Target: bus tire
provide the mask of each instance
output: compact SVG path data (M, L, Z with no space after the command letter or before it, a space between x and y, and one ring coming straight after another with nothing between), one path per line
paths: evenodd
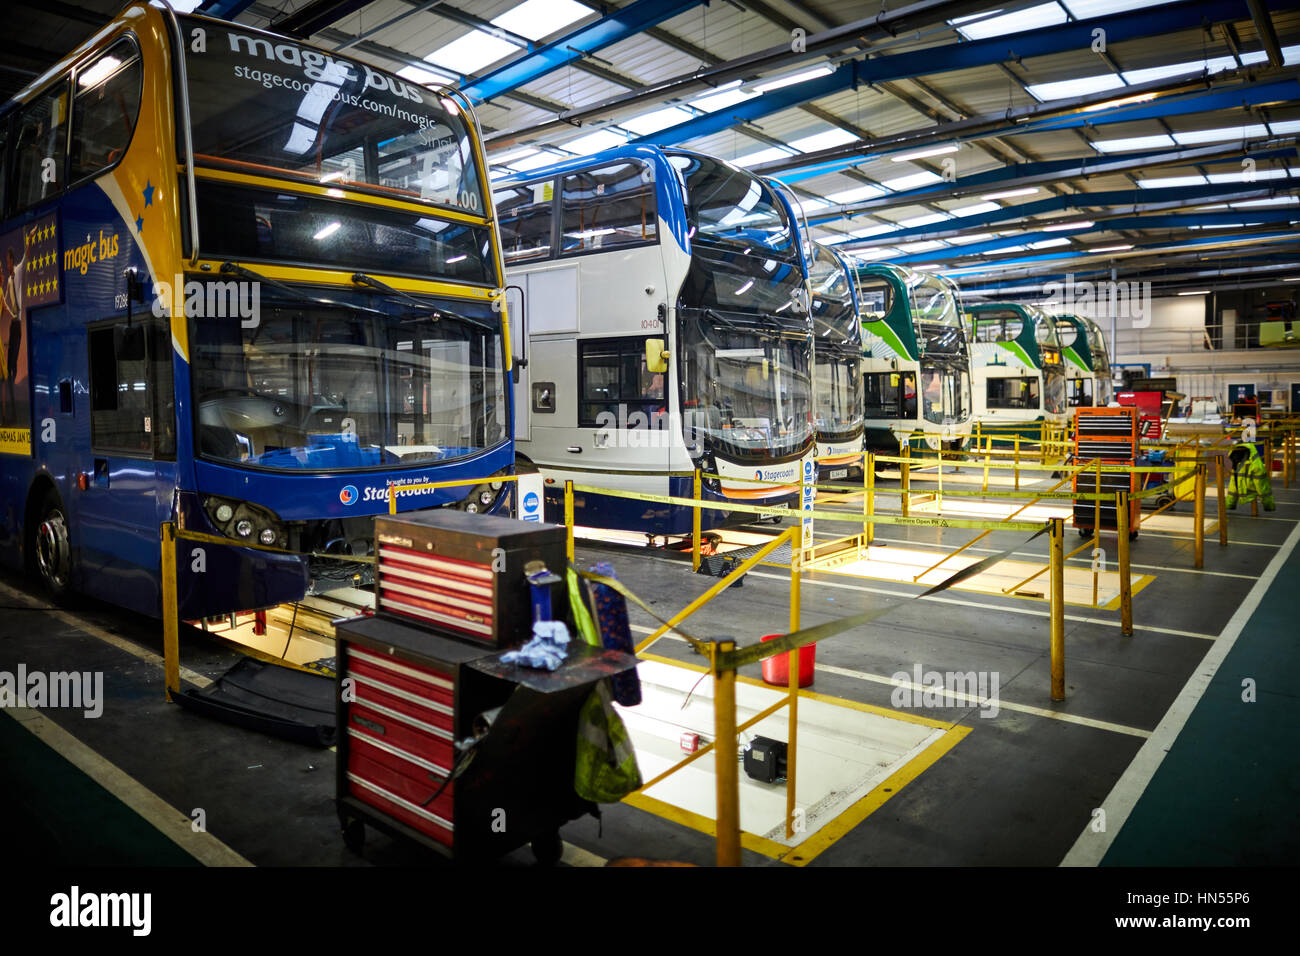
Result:
M51 488L46 490L37 513L38 519L28 526L28 548L33 557L33 566L46 592L55 599L65 598L70 592L72 577L72 551L70 541L70 525L64 508L57 491Z

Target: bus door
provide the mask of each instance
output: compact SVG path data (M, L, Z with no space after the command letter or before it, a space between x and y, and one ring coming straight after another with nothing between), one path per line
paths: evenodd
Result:
M86 491L78 492L73 532L84 591L145 613L158 613L159 525L170 517L176 475L175 448L175 417L170 337L162 321L137 316L93 324L86 329L89 364L90 444L78 469L90 480Z
M519 285L511 285L506 287L506 305L509 322L509 334L512 359L513 390L515 395L514 438L517 442L531 440L531 416L532 406L528 365L529 347L523 288ZM527 283L527 276L519 277L523 283Z

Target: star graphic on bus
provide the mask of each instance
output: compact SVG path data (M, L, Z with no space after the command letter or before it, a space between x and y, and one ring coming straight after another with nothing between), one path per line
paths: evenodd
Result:
M142 215L137 217L135 222L137 227L138 232L142 231L143 223L143 219Z
M148 207L152 205L154 189L150 181L147 180L146 186L142 193L145 202L145 206Z

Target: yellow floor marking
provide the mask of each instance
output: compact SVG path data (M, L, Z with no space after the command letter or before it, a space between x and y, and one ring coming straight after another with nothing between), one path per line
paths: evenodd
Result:
M859 800L822 826L805 841L793 848L741 830L741 846L782 862L797 866L805 865L866 819L872 813L950 750L973 729L900 711L801 689L797 691L800 697L942 730L943 734ZM631 794L623 802L710 836L716 836L716 825L713 819L641 794ZM642 658L696 672L708 672L708 667L652 654L642 654ZM763 681L737 674L738 681L773 689ZM702 760L712 759L707 754Z
M607 859L564 841L561 862L566 865L573 867L603 867L608 863Z
M130 808L166 837L205 866L253 866L250 862L210 833L193 831L192 818L173 807L125 772L36 710L27 708L20 697L20 707L5 708L4 712Z

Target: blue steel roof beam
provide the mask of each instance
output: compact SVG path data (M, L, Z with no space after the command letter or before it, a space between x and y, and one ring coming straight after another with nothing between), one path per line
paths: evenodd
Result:
M471 99L480 102L486 101L534 81L552 71L605 47L641 32L701 3L706 0L634 0L634 2L529 53L466 85L462 90Z
M1168 148L1117 155L1011 164L1006 167L964 177L958 184L946 183L933 184L840 207L835 211L808 217L810 224L817 225L835 221L841 218L873 213L884 209L914 205L920 202L976 198L990 186L1020 187L1037 184L1090 178L1122 172L1207 163L1250 157L1260 162L1276 159L1300 159L1296 138L1282 139L1291 145L1268 149L1251 149L1243 151L1239 145L1214 145L1172 150Z
M1156 263L1144 263L1131 268L1120 268L1121 263L1116 263L1117 276L1132 280L1164 280L1170 283L1200 279L1232 278L1234 282L1247 275L1258 276L1265 271L1281 275L1293 275L1297 271L1297 252L1286 252L1283 245L1275 244L1269 247L1277 251L1268 255L1233 255L1227 260L1231 265L1214 269L1179 268L1177 262L1166 267ZM953 276L956 281L976 284L962 284L962 294L999 294L1008 289L1025 290L1023 294L1029 294L1031 290L1046 297L1045 286L1050 283L1073 281L1077 287L1081 282L1111 279L1110 264L1100 267L1086 267L1067 273L1045 273L1026 276L991 279L977 279L975 275ZM1263 281L1270 281L1268 276L1263 276ZM1161 262L1168 258L1161 255Z
M828 173L894 153L935 145L970 142L994 136L1017 135L1082 126L1099 126L1148 119L1167 113L1185 114L1292 101L1300 94L1300 68L1289 68L1255 81L1252 71L1219 74L1208 80L1194 74L1129 87L1131 97L1151 92L1168 94L1151 103L1138 103L1110 109L1089 109L1116 99L1112 91L989 114L924 129L909 130L862 145L837 147L787 160L781 160L754 167L755 174L774 177L788 183ZM805 84L797 84L785 89L794 90ZM741 106L756 105L752 99ZM1207 83L1214 86L1206 93Z
M253 4L256 0L205 0L194 12L212 17L233 21L235 17Z
M287 36L306 39L369 5L373 0L310 0L312 1L273 21L270 25L271 31Z

